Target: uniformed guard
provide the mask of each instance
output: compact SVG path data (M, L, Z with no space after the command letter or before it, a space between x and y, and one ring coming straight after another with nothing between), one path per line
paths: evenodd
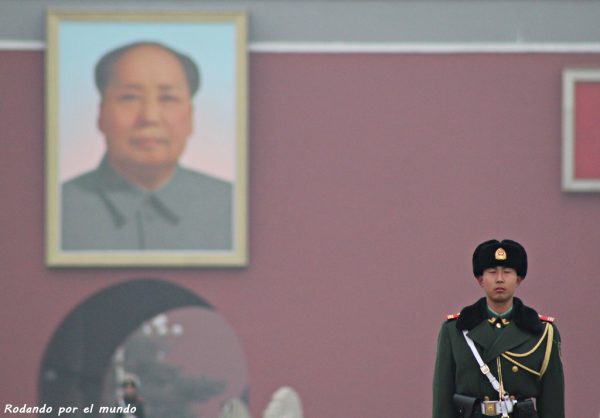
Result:
M560 335L554 323L554 318L541 315L513 295L527 274L527 255L523 246L512 240L490 240L478 245L473 254L473 273L486 295L474 304L463 308L460 313L448 316L439 333L433 387L433 418L465 418L487 416L509 418L564 418L564 381L560 350Z
M145 418L143 398L137 393L140 386L140 379L135 375L127 372L121 381L120 388L120 393L117 400L117 411L115 414L115 418ZM126 410L130 412L121 412L121 410Z

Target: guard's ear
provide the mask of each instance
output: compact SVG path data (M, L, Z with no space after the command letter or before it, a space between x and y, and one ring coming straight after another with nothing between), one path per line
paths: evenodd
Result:
M476 279L481 287L483 284L483 278L482 276L478 276L477 278L476 276Z

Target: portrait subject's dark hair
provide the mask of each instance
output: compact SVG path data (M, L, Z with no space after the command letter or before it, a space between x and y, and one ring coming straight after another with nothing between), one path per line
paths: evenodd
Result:
M116 49L111 50L100 58L95 67L95 82L99 92L103 97L104 91L112 76L113 67L123 54L132 49L143 46L154 46L162 49L170 53L178 59L184 71L191 97L196 93L200 85L200 73L198 67L191 58L186 55L182 54L167 46L157 42L151 42L143 41L125 45Z

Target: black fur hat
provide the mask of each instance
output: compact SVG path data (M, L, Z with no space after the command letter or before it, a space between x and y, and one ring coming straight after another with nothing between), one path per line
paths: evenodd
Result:
M503 266L510 267L515 269L519 277L525 278L527 271L527 255L523 246L515 241L505 239L504 241L492 240L488 240L478 245L473 254L473 272L476 277L480 277L485 269L497 266Z

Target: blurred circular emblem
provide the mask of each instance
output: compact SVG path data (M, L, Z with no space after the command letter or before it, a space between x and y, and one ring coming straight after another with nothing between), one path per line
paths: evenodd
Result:
M507 258L505 250L502 248L498 248L495 253L495 259L498 260L506 260Z

